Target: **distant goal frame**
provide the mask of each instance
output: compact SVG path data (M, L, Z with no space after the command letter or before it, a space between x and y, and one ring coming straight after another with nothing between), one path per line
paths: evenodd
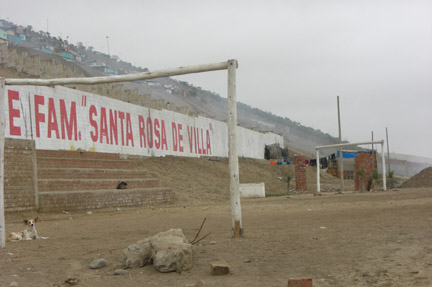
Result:
M319 152L321 149L336 148L341 148L349 146L369 145L370 144L381 144L381 157L382 165L383 185L383 189L387 191L386 182L385 157L384 154L384 140L380 141L361 142L357 143L335 144L331 145L317 146L315 147L316 151L317 171L317 192L319 193L321 192L320 187L320 175L319 158L320 160ZM343 180L344 175L342 173L341 178L342 176L342 183L344 179ZM343 158L343 154L339 155Z

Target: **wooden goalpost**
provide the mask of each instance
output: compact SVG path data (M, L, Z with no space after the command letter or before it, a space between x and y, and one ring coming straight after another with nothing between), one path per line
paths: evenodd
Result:
M201 65L181 67L170 69L124 75L83 78L32 79L10 79L0 78L0 246L5 248L5 222L4 199L4 139L5 131L4 122L5 108L4 103L5 99L6 85L24 85L47 86L74 84L88 84L88 85L131 81L146 80L157 78L221 70L228 70L228 87L227 91L228 101L228 117L227 121L228 127L229 162L230 178L230 193L232 217L232 227L233 237L239 237L243 235L242 220L239 187L239 171L236 130L237 124L236 78L236 70L238 66L237 60L233 59L225 62Z

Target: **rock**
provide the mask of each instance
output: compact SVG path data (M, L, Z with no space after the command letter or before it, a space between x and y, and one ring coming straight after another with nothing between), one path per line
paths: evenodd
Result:
M171 272L175 271L180 273L183 271L189 271L192 267L192 246L185 237L181 229L171 229L167 231L159 233L155 235L128 246L128 248L123 249L126 267L131 268L141 267L153 263L155 268L160 272Z
M95 260L89 264L89 268L94 269L100 269L106 266L107 264L106 260L102 258L100 259Z
M17 282L13 281L15 282L11 282L9 286L11 287L15 287L19 286Z
M215 261L211 263L211 274L215 276L224 275L226 275L230 273L230 269L228 263L222 260L218 260L220 261Z
M145 239L137 242L137 243L130 245L125 249L123 249L123 253L125 260L125 264L127 268L135 268L142 267L148 264L152 264L152 259L151 254L152 256L150 241L149 239Z
M78 284L79 281L81 281L77 278L69 278L65 280L65 283L71 286Z
M180 273L183 271L189 271L192 267L192 245L188 243L183 242L183 238L176 236L164 236L166 237L161 237L153 242L153 263L155 268L160 272L164 273L169 272L176 271Z
M127 275L130 273L126 270L121 269L117 269L114 271L114 275Z
M215 241L211 241L207 244L212 245L214 245L218 243Z

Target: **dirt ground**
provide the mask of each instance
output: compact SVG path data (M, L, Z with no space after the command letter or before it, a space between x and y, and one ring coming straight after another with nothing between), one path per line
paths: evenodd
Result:
M415 188L432 187L432 167L429 167L424 169L406 181L401 185L401 187L406 188Z
M194 159L168 157L137 160L137 168L146 168L151 175L160 178L162 186L171 187L177 198L174 204L156 207L124 208L117 210L93 210L90 214L83 212L6 214L6 233L24 230L23 219L39 215L40 222L36 225L40 236L49 236L47 240L13 242L0 249L0 286L71 286L64 281L72 277L80 281L74 286L186 286L202 279L207 286L287 286L288 277L312 277L314 286L432 286L432 187L402 189L383 192L352 193L353 181L345 181L346 193L336 194L339 180L322 172L320 185L324 195L296 194L287 190L287 183L283 181L289 174L292 178L291 191L295 186L293 166L271 166L268 162L242 159L240 163L240 183L265 182L266 193L274 196L261 199L242 199L242 212L244 237L236 240L231 237L231 213L229 197L228 161L222 160ZM122 249L141 239L172 228L182 228L189 239L194 238L204 217L206 221L202 234L211 233L207 238L194 247L194 266L190 272L160 274L151 266L129 270L129 275L113 275L113 271L123 266ZM211 276L210 262L224 259L231 266L231 275ZM98 258L107 259L108 266L99 270L88 269L89 263ZM308 167L307 174L309 191L316 190L315 170ZM14 72L0 67L0 74L6 77L22 77Z
M150 175L159 178L162 186L171 188L176 194L177 199L176 204L192 205L214 203L218 202L221 203L229 201L229 166L228 159L212 158L198 158L176 157L169 156L164 158L139 158L136 162L137 168L147 169ZM295 174L294 165L270 165L269 160L258 160L241 158L239 161L239 175L240 183L265 183L266 194L271 195L276 195L289 194L295 191ZM322 171L320 174L321 191L337 191L340 187L340 180L329 174ZM316 190L316 168L312 167L307 167L307 182L309 191L312 192ZM354 180L346 180L344 185L346 190L354 190ZM286 181L287 175L292 178L289 189Z
M420 189L403 189L384 192L337 194L333 192L320 196L308 194L242 200L242 209L244 237L240 239L231 239L231 211L228 202L208 203L204 205L176 205L157 207L147 207L76 213L38 214L41 220L37 226L40 235L50 237L46 240L12 242L0 251L0 286L9 286L14 281L20 286L70 286L64 281L70 278L79 278L78 286L186 286L198 280L203 280L206 286L287 286L287 279L293 277L312 277L314 286L432 286L432 188ZM123 260L122 249L143 238L171 228L182 228L188 238L193 239L204 218L208 219L201 234L212 232L205 240L194 246L194 266L190 272L160 274L151 266L130 270L130 275L113 275L114 270L122 267ZM210 262L220 259L227 261L231 268L231 275L221 276L210 276ZM6 217L6 231L17 231L22 229L22 214L13 214ZM108 266L99 270L88 269L89 262L102 257L108 261Z

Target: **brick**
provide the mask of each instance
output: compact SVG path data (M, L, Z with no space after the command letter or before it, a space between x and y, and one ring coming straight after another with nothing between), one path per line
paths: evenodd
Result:
M288 281L288 287L312 287L312 278L290 278Z
M230 268L226 261L220 260L218 261L212 262L210 266L211 266L211 274L215 276L224 275L226 275L230 273Z
M354 166L355 164L354 171L354 175L355 189L356 191L361 190L365 190L367 189L367 185L369 180L372 179L372 173L374 169L376 169L375 165L374 154L360 153L359 155L354 158L355 161ZM361 178L357 173L357 171L361 169L363 169L364 173L363 180ZM371 190L374 189L374 184L372 180Z
M305 157L301 156L296 156L294 160L295 162L295 170L296 186L296 190L299 191L307 191L307 179L306 172Z

